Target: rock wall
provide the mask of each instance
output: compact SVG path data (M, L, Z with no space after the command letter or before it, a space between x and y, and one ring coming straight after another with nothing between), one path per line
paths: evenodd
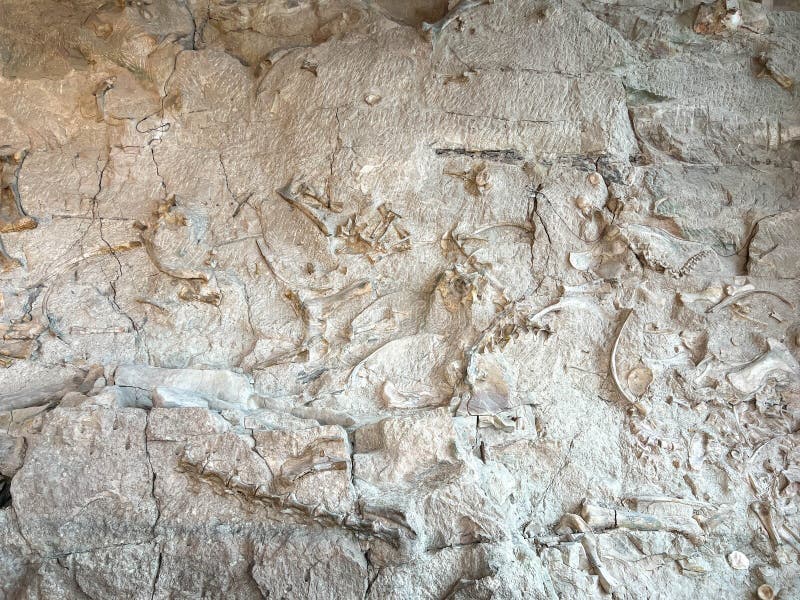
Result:
M464 0L455 7L442 0L63 1L0 0L0 597L12 599L271 599L792 598L800 598L800 101L800 4L795 0L723 0L703 5L693 0Z

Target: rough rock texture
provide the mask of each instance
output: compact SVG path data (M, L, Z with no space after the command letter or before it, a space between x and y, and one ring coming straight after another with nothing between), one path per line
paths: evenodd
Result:
M151 0L97 3L74 0L0 0L0 597L12 599L279 599L800 598L800 101L800 4L795 0L630 0L412 0Z

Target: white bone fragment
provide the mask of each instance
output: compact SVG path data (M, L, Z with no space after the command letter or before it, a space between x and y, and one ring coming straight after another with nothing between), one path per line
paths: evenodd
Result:
M745 570L749 568L750 562L746 555L739 551L733 551L727 555L727 560L731 567L736 570Z
M719 262L717 255L707 246L701 243L680 238L660 228L637 224L628 224L618 226L621 232L627 241L630 248L652 268L656 270L662 270L674 276L686 275L696 270L698 263L710 261L717 266Z
M710 571L708 563L704 560L701 553L696 553L684 558L679 561L681 570L684 574L699 575L706 576Z
M478 421L478 428L493 428L508 433L510 433L516 430L516 424L513 420L502 415L481 415L477 417Z
M242 408L240 406L195 392L180 389L165 387L158 387L153 390L152 397L153 406L159 408L175 408L198 407L218 411Z
M440 405L441 401L432 394L423 392L421 393L408 392L399 390L392 382L387 380L384 383L381 390L381 396L387 408L417 408L432 407Z
M757 590L757 595L760 600L773 600L775 597L775 593L773 589L770 585L766 584L762 584Z
M624 499L626 502L631 501L637 503L644 503L648 504L655 503L677 503L704 509L717 510L716 506L710 503L696 500L676 497L657 495L639 495L637 496L630 496Z
M689 444L688 455L688 461L689 467L693 470L700 470L705 460L707 441L707 434L700 432L696 432L692 437Z
M254 392L248 376L226 370L170 369L138 365L120 365L115 372L115 382L117 386L138 388L148 393L158 387L169 387L198 393L208 397L214 397L234 405L250 408L249 401Z
M650 368L646 367L638 367L633 369L628 373L627 380L628 387L632 394L637 397L640 397L644 395L653 381L653 374Z
M791 308L794 308L793 304L778 294L767 290L760 290L756 289L751 285L747 285L733 291L730 286L725 290L728 294L728 298L723 299L713 306L708 308L705 312L715 312L731 305L749 296L756 294L764 294L772 296L781 301Z
M602 507L590 503L584 502L581 515L588 525L596 530L623 528L642 531L669 531L683 535L694 541L703 538L703 531L697 521L690 517L672 516L657 516L635 511L619 510Z
M736 391L747 396L753 394L764 385L767 379L773 377L784 382L788 379L793 380L800 378L800 366L787 347L774 338L767 339L768 351L748 364L733 372L727 374L727 378Z
M619 588L620 584L610 573L602 561L598 552L596 539L589 526L579 515L571 514L567 514L562 517L559 529L562 530L578 532L583 534L580 538L590 564L592 568L599 578L601 586L607 593L612 594L615 590Z
M562 296L572 295L589 294L598 295L608 293L612 291L612 286L609 281L602 279L597 279L582 284L574 285L561 285Z
M724 289L720 286L711 286L697 293L681 292L677 294L679 300L682 304L686 305L697 302L709 302L715 304L724 298Z
M364 96L364 102L370 106L375 106L381 101L382 97L377 94L371 93Z
M598 265L602 258L596 254L598 253L591 251L586 251L584 252L569 252L569 262L572 267L580 271L588 271Z
M501 354L475 353L470 356L466 379L471 392L466 400L461 403L458 410L458 415L493 415L511 408L511 390L514 386L509 367L505 363Z

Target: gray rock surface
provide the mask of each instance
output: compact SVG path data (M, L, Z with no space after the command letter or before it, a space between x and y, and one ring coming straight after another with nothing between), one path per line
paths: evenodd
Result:
M313 0L79 2L75 0L0 0L0 599L500 599L799 598L800 594L800 142L800 4L795 0L632 0Z

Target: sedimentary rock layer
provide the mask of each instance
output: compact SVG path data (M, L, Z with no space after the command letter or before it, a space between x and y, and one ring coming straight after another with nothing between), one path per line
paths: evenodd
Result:
M800 598L800 293L800 102L800 5L794 0L631 0L461 0L110 1L0 0L0 597L12 599L275 599L788 598Z

